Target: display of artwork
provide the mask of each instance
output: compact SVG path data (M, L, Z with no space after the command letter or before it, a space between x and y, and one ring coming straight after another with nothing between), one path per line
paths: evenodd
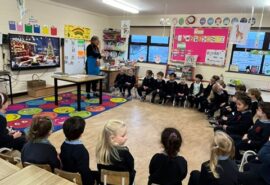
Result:
M85 73L85 41L83 40L69 39L65 39L64 48L64 72L68 74L81 74Z
M262 49L263 47L263 45L265 37L265 32L249 32L247 36L247 40L245 45L236 45L236 48L240 48L255 49Z
M121 23L121 38L128 38L130 34L130 20L122 20Z
M249 31L250 33L250 29L251 25L250 23L245 23L241 22L239 23L234 23L231 31L230 42L230 43L234 44L245 45L248 37L247 38Z
M49 27L46 25L45 24L42 28L42 34L44 35L48 35L49 33Z
M35 24L34 26L33 24L34 32L35 33L40 33L40 25Z
M262 73L266 75L270 75L270 55L265 55L263 69Z
M65 25L64 30L64 34L65 38L77 39L90 40L91 29L86 27L77 26L73 25Z
M187 80L193 80L194 76L194 67L190 66L180 65L174 65L168 64L167 67L166 72L166 76L167 78L169 74L174 73L177 75L176 79L185 78Z
M184 28L178 27L174 29L174 34L172 46L171 60L175 62L184 62L185 60L185 55L196 55L198 56L197 63L205 64L206 63L206 59L207 51L210 50L221 50L226 52L227 48L228 38L229 32L229 28ZM224 58L223 65L225 64L225 60ZM219 63L220 65L220 62L216 62Z
M11 69L14 70L31 69L51 67L60 67L60 39L58 38L38 36L27 35L9 34L10 44L10 51Z

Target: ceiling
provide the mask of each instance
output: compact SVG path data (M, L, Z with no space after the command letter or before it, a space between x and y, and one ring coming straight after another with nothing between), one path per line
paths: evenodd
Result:
M207 14L230 13L251 13L251 7L254 6L255 8L255 13L261 13L262 7L268 4L266 11L269 12L270 4L270 0L126 0L126 2L130 3L137 7L140 11L140 15L145 15L168 14ZM118 16L127 15L128 13L109 6L102 3L102 0L51 0L51 1L67 5L86 10L93 12L110 16Z

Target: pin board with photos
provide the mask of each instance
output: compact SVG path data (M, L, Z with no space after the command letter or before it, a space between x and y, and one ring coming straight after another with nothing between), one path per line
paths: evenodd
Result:
M197 64L213 65L218 66L225 66L227 48L229 39L229 28L218 27L214 28L202 27L175 27L174 30L173 43L172 41L171 62L185 62L187 55L197 56Z
M195 68L193 66L189 66L182 64L180 64L176 65L168 64L166 70L166 76L168 79L168 75L172 74L170 73L175 73L177 77L176 78L178 81L181 78L185 78L186 80L191 81L194 79L194 74Z

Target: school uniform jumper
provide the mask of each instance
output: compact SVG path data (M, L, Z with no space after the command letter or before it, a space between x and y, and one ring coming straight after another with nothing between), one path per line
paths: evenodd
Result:
M182 84L180 83L177 85L175 98L176 104L177 105L179 105L179 101L181 106L184 106L184 102L185 102L187 95L188 97L189 89L187 84ZM184 95L178 95L178 93L182 94Z
M221 104L225 103L225 105L227 105L229 97L227 91L223 90L222 92L218 93L215 92L214 94L214 98L210 104L208 106L209 111L208 112L208 116L210 117L214 116L214 113L221 108Z
M196 107L197 109L199 105L199 99L201 95L203 92L203 86L201 82L198 84L195 82L193 82L190 87L190 91L189 93L188 100L190 103L190 107L194 107L194 103Z
M176 81L174 79L173 81L169 80L169 82L168 80L165 86L165 94L164 99L166 103L168 101L166 100L173 101L174 99L176 94L177 86L178 85Z
M187 172L187 162L182 156L170 157L167 154L163 153L156 153L152 158L150 162L149 169L149 178L148 185L150 185L153 183L163 185L180 185L182 184L182 180L186 178Z
M125 78L125 82L123 88L124 94L127 88L128 92L128 96L131 96L131 90L134 86L136 82L136 78L135 75L129 76L130 75L126 75Z
M155 82L155 79L152 77L145 77L143 80L142 85L139 87L137 89L139 96L142 97L142 92L145 92L145 96L146 96L152 92L153 91L153 87ZM144 89L144 86L149 87L146 89Z
M214 84L210 84L210 82L207 87L203 90L203 96L200 96L198 100L199 102L200 107L199 111L201 112L205 112L205 111L208 107L208 100L207 100L212 90L212 88Z
M124 93L124 87L126 76L125 74L121 74L119 73L116 77L115 81L114 82L114 86L115 88L119 88L120 92L123 93Z
M152 93L152 97L151 102L154 103L155 101L156 94L157 95L159 95L159 103L162 103L164 97L165 91L164 93L165 85L165 80L161 79L163 80L160 80L156 79L154 85L154 91Z

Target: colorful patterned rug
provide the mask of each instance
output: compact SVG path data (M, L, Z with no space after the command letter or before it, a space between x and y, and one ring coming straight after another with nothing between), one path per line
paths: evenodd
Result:
M53 120L54 124L54 131L61 129L64 122L67 118L74 116L79 116L85 119L91 117L118 106L128 101L125 98L113 97L107 94L103 94L103 104L99 106L99 98L86 99L86 92L83 91L81 92L82 96L81 107L82 111L76 111L77 105L77 91L59 94L58 101L59 99L59 106L54 105L54 96L36 99L16 104L10 105L7 110L6 117L8 122L8 126L13 128L17 130L23 130L29 127L31 123L32 117L35 115L48 116Z

